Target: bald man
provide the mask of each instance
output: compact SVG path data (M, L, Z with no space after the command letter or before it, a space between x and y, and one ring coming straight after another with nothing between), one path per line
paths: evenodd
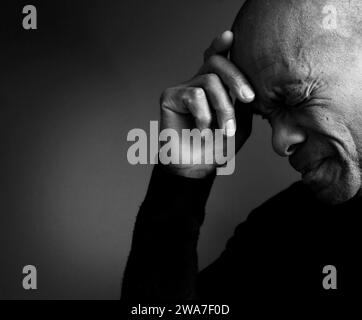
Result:
M147 195L137 218L132 247L123 283L123 298L136 301L147 300L158 301L200 299L204 301L233 301L245 298L335 295L353 295L361 288L360 272L362 191L361 169L362 153L362 6L360 1L284 0L253 0L246 3L238 15L231 32L227 31L217 38L206 52L204 65L192 80L166 90L161 99L162 127L179 130L187 128L222 128L228 138L235 136L236 150L240 150L251 133L253 115L260 115L272 126L272 144L276 153L289 159L291 166L301 174L301 180L262 205L251 213L246 222L239 225L220 258L200 273L197 262L197 246L199 231L204 219L205 205L215 177L215 165L181 165L155 166Z

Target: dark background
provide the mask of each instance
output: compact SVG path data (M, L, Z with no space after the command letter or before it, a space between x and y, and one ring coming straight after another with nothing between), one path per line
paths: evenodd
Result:
M200 66L203 52L214 36L229 28L243 1L237 0L195 0L183 1L161 0L109 0L95 1L54 0L50 1L1 1L0 106L0 211L0 299L119 299L122 275L129 250L133 226L138 209L144 197L152 166L133 167L127 163L127 132L134 128L148 129L150 120L159 120L158 99L163 89L190 78ZM297 179L285 159L280 159L273 153L270 142L270 128L258 118L252 137L237 158L236 173L230 177L218 177L209 200L207 219L203 228L199 247L201 268L206 266L220 254L237 224L243 221L250 210ZM38 268L38 291L27 292L22 289L22 268L30 264ZM28 3L38 8L38 30L26 31L22 29L22 8Z

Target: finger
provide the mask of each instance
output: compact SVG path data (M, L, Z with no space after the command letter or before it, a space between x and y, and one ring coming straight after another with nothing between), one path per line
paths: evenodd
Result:
M198 74L205 74L214 73L218 75L226 86L230 91L230 93L243 103L250 103L255 99L255 95L254 91L249 83L245 77L234 64L227 59L219 55L213 55L203 66L200 70Z
M205 51L204 56L204 61L206 61L213 55L218 54L227 56L228 53L231 48L233 42L234 36L232 32L230 31L225 31L225 32L221 34L221 35L214 39L210 47Z
M197 87L179 87L168 89L164 94L162 100L162 108L165 108L175 112L187 114L188 113L192 114L195 121L196 127L201 131L205 129L210 127L212 122L212 115L205 91L201 88Z
M194 86L202 87L203 88L210 103L211 107L216 113L219 127L223 129L226 136L233 137L236 131L236 122L234 108L230 97L227 91L220 78L215 74L208 74L197 77L192 80L190 84Z
M194 87L190 87L185 89L185 91L180 97L184 106L190 111L193 116L195 120L196 126L201 131L210 127L212 120L212 115L205 91L201 88Z

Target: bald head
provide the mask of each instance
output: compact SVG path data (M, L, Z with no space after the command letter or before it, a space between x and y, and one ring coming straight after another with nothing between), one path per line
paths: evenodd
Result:
M362 5L360 0L246 0L234 23L234 30L238 31L246 27L253 27L244 31L250 32L257 27L265 26L267 31L283 31L282 28L295 28L301 32L319 31L323 32L329 30L343 37L349 37L355 33L362 34L361 16L362 12ZM333 18L337 18L334 23Z
M233 28L235 36L235 44L232 51L232 58L243 70L246 66L253 66L252 72L273 62L276 57L286 66L291 66L295 61L306 66L315 62L315 67L320 64L332 63L330 64L343 63L345 59L353 59L353 54L359 53L362 46L362 2L357 0L248 0L245 4L235 20ZM312 70L304 70L309 73Z
M291 165L302 174L303 180L323 201L334 203L346 201L357 194L362 196L362 11L362 1L358 0L249 0L241 10L233 26L234 44L231 53L231 59L247 77L256 92L256 98L252 104L254 112L268 119L272 127L273 136L272 140L274 149L279 155L289 157Z

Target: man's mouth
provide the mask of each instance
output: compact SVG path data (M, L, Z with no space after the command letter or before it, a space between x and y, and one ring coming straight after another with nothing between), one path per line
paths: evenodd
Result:
M329 157L326 157L312 162L307 165L299 165L294 162L293 159L290 159L290 163L293 168L297 171L300 172L303 177L307 175L308 174L318 171L318 170L321 166L328 158Z
M318 171L318 170L326 160L326 158L319 160L313 163L313 164L302 169L301 173L303 177L307 175L308 174Z
M310 186L315 192L319 192L331 186L334 180L338 178L336 175L337 173L333 158L333 156L328 156L312 162L307 165L303 165L302 161L298 163L296 158L290 158L290 162L294 169L301 173L301 177L304 184Z
M320 161L313 165L313 167L303 171L301 174L302 174L302 178L305 183L309 184L313 182L314 183L318 182L319 184L324 178L323 166L326 162L326 159L324 159Z

